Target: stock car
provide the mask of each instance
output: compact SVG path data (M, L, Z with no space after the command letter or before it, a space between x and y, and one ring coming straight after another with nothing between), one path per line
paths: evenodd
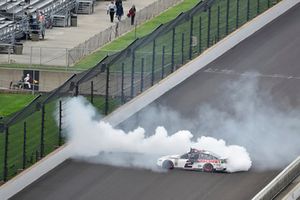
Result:
M189 152L185 154L181 155L170 155L164 156L158 159L157 161L157 165L162 168L167 169L173 169L175 168L193 170L200 170L206 172L212 172L216 171L221 172L226 172L227 163L227 159L226 158L222 158L219 156L209 151L205 150L199 150L192 148L191 148Z

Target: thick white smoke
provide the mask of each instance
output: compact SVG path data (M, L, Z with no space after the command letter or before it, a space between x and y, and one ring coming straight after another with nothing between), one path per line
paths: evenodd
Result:
M80 158L92 157L94 162L101 162L115 165L143 167L154 169L158 157L163 155L178 154L186 153L190 147L209 150L223 157L228 158L228 171L232 172L239 171L247 171L251 166L251 160L245 148L235 145L227 145L224 140L201 136L195 139L190 131L184 130L169 135L166 129L160 126L156 128L155 133L146 135L144 129L139 127L132 131L127 133L120 129L113 128L109 123L96 119L97 111L82 97L77 97L68 101L66 110L65 119L68 125L66 129L68 141L74 157L82 157Z

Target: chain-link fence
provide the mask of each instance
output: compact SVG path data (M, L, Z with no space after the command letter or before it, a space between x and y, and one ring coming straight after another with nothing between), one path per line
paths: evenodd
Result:
M104 114L108 114L117 107L125 103L167 76L187 62L192 59L236 29L273 5L278 2L274 0L206 0L198 4L186 13L182 13L175 19L160 26L150 34L135 41L122 51L106 57L94 67L84 72L73 76L60 87L48 94L40 96L28 106L12 117L3 119L0 124L0 128L4 134L0 134L0 179L6 181L21 170L35 162L63 143L62 134L63 127L67 125L64 121L64 104L61 100L66 96L83 95Z

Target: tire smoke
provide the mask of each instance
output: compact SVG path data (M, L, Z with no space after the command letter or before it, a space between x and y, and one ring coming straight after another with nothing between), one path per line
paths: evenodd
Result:
M186 130L182 130L172 134L168 134L167 130L161 126L157 127L153 134L145 134L145 130L139 127L132 131L126 132L120 129L114 128L110 124L100 120L94 107L90 104L82 97L75 97L67 101L65 112L65 121L68 125L66 128L67 141L72 151L73 157L86 160L92 162L104 163L119 166L132 166L141 168L156 169L156 159L164 155L182 154L187 152L191 147L195 148L208 150L228 159L228 172L247 171L251 166L251 159L245 148L237 145L227 145L225 140L202 136L195 138L191 132Z

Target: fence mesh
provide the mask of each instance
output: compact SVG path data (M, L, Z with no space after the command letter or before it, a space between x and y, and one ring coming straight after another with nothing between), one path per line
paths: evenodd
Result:
M0 137L0 179L6 181L23 169L31 165L52 151L63 142L62 131L67 125L63 118L65 102L60 101L65 97L83 95L104 115L130 100L167 76L187 62L200 54L215 43L276 3L278 2L274 0L206 0L198 4L188 12L182 13L173 20L160 26L150 34L136 40L125 49L119 52L107 56L100 62L92 68L79 74L73 76L57 89L47 94L42 95L34 100L30 105L14 115L0 121L0 129L3 133Z

